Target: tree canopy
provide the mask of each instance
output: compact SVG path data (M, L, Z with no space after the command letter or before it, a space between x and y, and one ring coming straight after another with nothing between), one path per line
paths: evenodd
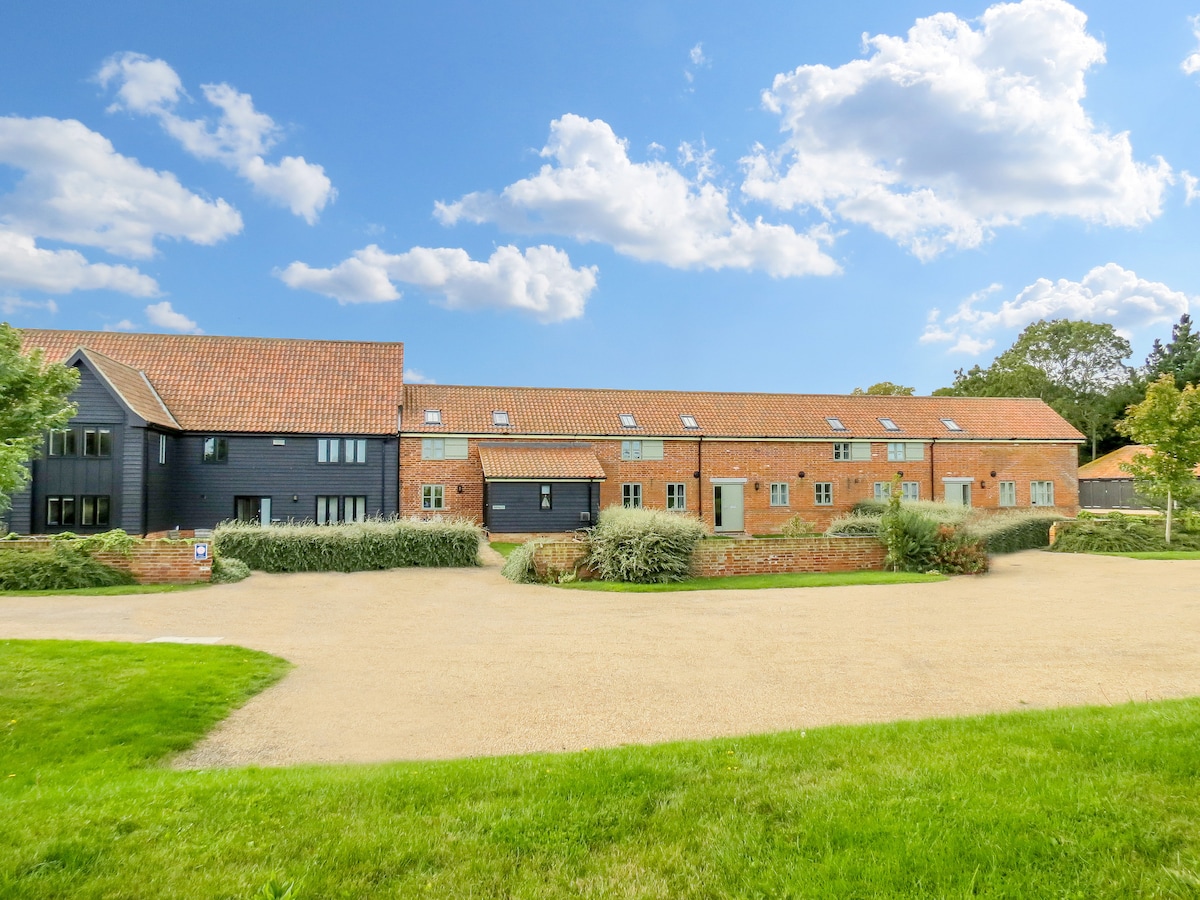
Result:
M1190 315L1185 313L1173 327L1171 340L1164 346L1160 339L1156 339L1147 357L1143 372L1146 382L1156 381L1162 374L1172 374L1177 387L1181 389L1187 384L1200 385L1200 332L1192 331L1193 325Z
M888 381L883 381L869 386L865 390L857 387L853 389L852 395L865 395L880 396L884 395L893 396L912 396L915 392L915 388L901 385Z
M27 462L39 450L45 431L65 426L75 412L77 407L67 399L78 382L78 372L59 364L47 363L39 349L27 355L21 353L19 332L6 323L0 323L0 510L7 509L12 494L23 486L29 477Z

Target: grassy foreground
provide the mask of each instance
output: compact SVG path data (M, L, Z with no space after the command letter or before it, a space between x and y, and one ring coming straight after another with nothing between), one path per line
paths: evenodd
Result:
M296 885L292 897L848 897L852 896L1195 897L1200 890L1200 700L850 728L569 754L378 766L174 772L156 762L191 741L231 707L281 674L285 664L268 656L230 647L0 642L0 812L0 897L251 897L273 879Z
M718 577L694 578L679 582L656 584L639 584L619 582L591 581L568 582L556 585L565 589L611 592L660 592L714 590L748 590L778 588L821 587L859 585L885 585L907 583L944 581L948 576L919 573L865 571L838 573L787 573Z
M1200 551L1188 550L1178 551L1143 551L1121 552L1108 552L1098 553L1095 555L1116 556L1147 560L1193 560L1200 559Z
M88 596L114 596L123 595L165 593L192 590L209 587L209 583L197 583L195 584L139 584L53 590L0 591L0 597L69 596L73 595Z

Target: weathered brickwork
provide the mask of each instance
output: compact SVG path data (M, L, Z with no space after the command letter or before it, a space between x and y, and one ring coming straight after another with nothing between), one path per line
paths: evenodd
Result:
M888 483L900 472L904 482L916 482L919 499L946 499L946 478L971 478L971 506L978 508L1000 508L999 481L1015 481L1017 507L1030 507L1030 482L1052 481L1056 508L1072 516L1078 509L1077 452L1074 443L925 441L921 459L888 460L888 442L872 441L870 460L834 460L833 441L664 440L663 460L622 460L620 439L588 441L607 477L600 487L601 508L622 503L622 485L640 483L643 507L665 509L668 483L685 484L686 509L713 526L713 479L744 479L744 531L751 534L778 533L786 521L797 514L820 532L859 501L875 497L875 484ZM485 522L483 473L476 438L468 441L468 459L457 461L421 460L421 437L402 437L400 441L401 515L431 515L438 511L422 510L422 485L444 484L444 514L461 515ZM788 504L771 506L771 483L787 483ZM816 504L815 484L832 484L832 505Z
M819 538L703 541L694 554L694 571L697 576L704 577L801 572L843 572L883 569L885 550L882 544L874 538ZM557 573L577 571L587 553L586 545L578 542L552 542L538 545L534 554L534 567L540 577L552 576Z
M148 540L139 542L128 554L104 552L92 554L95 559L103 564L130 573L138 584L187 584L211 581L211 544L209 558L201 561L196 560L192 542ZM16 552L51 549L56 543L43 540L21 540L0 544L0 552Z

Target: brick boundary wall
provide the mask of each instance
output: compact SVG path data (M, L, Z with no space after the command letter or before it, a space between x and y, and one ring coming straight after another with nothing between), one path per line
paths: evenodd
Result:
M195 561L192 541L179 541L152 540L140 542L130 549L129 554L102 552L90 554L99 562L131 574L138 584L188 584L212 581L211 542L209 560ZM0 552L52 549L59 541L22 539L18 541L0 541Z
M870 537L815 537L788 539L711 540L702 542L694 554L695 574L700 577L801 572L844 572L883 569L886 551L881 541ZM554 573L575 571L588 552L587 544L578 542L549 542L538 545L534 552L533 563L538 576L544 578Z

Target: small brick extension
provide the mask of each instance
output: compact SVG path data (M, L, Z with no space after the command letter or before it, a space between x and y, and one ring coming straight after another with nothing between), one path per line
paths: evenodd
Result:
M93 554L93 558L104 564L131 574L138 584L191 584L211 581L211 544L209 559L197 562L192 541L179 541L153 540L141 542L130 550L129 554L102 552ZM52 549L56 542L36 539L0 543L0 552L15 552Z
M702 542L695 552L694 561L695 575L702 577L800 572L842 572L883 569L886 550L878 540L868 537L849 537L837 538L813 537L789 539L711 540ZM576 571L587 553L587 545L579 542L549 542L536 546L533 561L538 577L546 578L558 573Z

